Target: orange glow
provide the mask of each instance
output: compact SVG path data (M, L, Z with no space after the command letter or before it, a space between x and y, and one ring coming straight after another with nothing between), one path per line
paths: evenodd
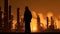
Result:
M37 13L33 12L33 17L31 21L31 25L29 26L31 26L31 30L32 32L36 32L37 30L37 23L36 14ZM51 22L50 16L51 17L52 15L55 22L54 24L58 26L55 28L59 28L58 21L58 19L54 17L52 12L48 12L47 15L49 18L49 26ZM46 27L47 23L45 22L47 22L43 14L41 13L39 14L38 14L40 18L40 22L43 24L43 28L46 29ZM34 16L34 14L35 14L35 15Z
M47 17L49 18L49 25L47 26L50 26L51 22L51 16L53 16L53 13L51 11L47 13Z
M37 30L37 17L35 12L32 12L32 17L30 25L31 29L31 32L37 32L38 28ZM52 12L48 12L47 15L49 18L49 26L51 22L50 17L53 16L53 17L54 17L54 21L55 21L55 25L57 25L57 28L60 28L59 24L60 25L59 23L60 21L55 17L53 15L53 13ZM46 19L45 18L47 17L43 17L45 16L41 13L38 13L38 14L40 18L40 23L44 24L42 25L45 30L46 28L46 24L47 26ZM13 20L13 29L15 29L16 20Z
M33 17L31 21L31 26L30 24L31 28L31 32L37 32L38 28L37 30L37 18L36 20L37 17L35 12L33 12L32 15ZM41 23L44 25L42 25L45 29L46 27L46 23L45 19L42 18L44 18L43 15L44 14L39 14L40 20L41 18Z
M12 30L13 29L15 29L16 20L13 20Z
M34 26L31 30L31 32L37 32L37 28L35 27Z
M44 15L41 13L39 14L40 18L40 23L42 23L44 27L45 29L46 27L46 19L44 19Z
M37 13L33 11L31 12L32 14L32 18L36 18L35 19L37 18L36 14Z
M48 12L47 14L47 18L48 16L50 21L51 16L53 16L53 13L52 12Z
M31 27L31 32L36 32L37 30L37 26L36 21L37 23L36 19L32 18L30 25Z

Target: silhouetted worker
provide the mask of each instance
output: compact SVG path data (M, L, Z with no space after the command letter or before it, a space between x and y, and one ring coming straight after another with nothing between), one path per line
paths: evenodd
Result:
M28 33L32 32L30 30L30 24L32 17L32 15L27 5L25 8L24 16L25 26L25 32L30 32Z

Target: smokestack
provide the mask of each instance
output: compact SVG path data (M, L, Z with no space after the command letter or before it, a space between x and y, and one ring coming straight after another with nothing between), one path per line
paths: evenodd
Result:
M17 30L20 31L20 23L19 12L19 8L17 8Z
M21 24L19 22L19 8L17 8L17 23Z
M54 21L51 15L51 22L50 29L53 30L54 30Z
M2 31L2 15L1 6L0 9L0 31Z
M40 30L40 18L38 14L37 15L37 26L39 32Z
M8 32L8 0L4 0L4 28L5 32Z
M48 28L48 16L47 18L47 30Z
M54 25L54 21L52 15L51 18L51 25Z
M9 5L9 16L8 14L9 18L9 29L11 32L12 22L11 18L12 20L11 15L11 5Z
M9 5L9 20L11 20L11 5Z

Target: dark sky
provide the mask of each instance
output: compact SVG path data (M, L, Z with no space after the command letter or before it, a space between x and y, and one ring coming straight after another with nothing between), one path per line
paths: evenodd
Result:
M9 5L13 6L12 7L12 12L14 15L15 17L16 15L16 11L19 6L20 10L20 15L23 15L26 4L30 9L31 11L35 11L36 13L40 13L40 12L44 14L44 15L48 14L46 13L50 11L53 12L55 16L56 16L60 15L60 0L9 0ZM2 8L3 11L4 1L4 0L0 0L0 5Z

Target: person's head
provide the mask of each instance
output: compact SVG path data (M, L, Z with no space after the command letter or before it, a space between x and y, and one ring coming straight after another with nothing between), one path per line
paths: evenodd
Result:
M29 10L28 5L27 7L26 5L25 10Z

